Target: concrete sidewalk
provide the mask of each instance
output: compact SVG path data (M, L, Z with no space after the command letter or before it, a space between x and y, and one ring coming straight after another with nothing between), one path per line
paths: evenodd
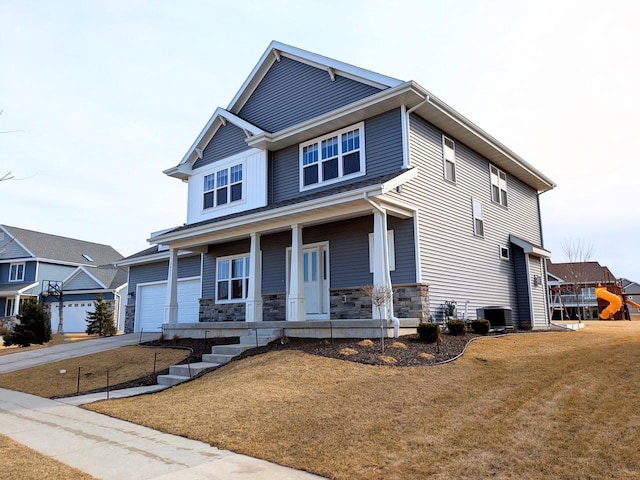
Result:
M162 433L151 429L52 400L0 388L0 433L43 454L98 478L120 480L124 478L131 480L143 479L228 480L263 480L271 479L294 480L307 480L323 478L308 473L302 472L250 457L214 448L204 443Z
M135 345L139 343L141 338L143 342L153 340L159 337L160 333L145 333L141 336L139 332L134 334L118 335L110 337L104 337L88 340L77 341L43 348L0 356L0 374L10 372L57 361L91 354L109 350L129 345Z

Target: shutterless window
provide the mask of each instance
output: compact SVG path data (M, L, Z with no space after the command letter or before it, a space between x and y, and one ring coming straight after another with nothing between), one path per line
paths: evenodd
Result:
M238 201L242 199L242 188L243 178L242 163L231 167L223 169L211 174L204 176L203 182L203 208L206 209L224 205L228 203Z
M345 177L362 175L365 171L364 158L363 124L357 126L353 126L313 140L300 145L301 167L301 175L300 184L302 189L333 183Z
M25 263L13 263L15 264L10 264L9 281L12 282L24 281L24 275Z
M455 162L455 142L447 137L443 136L443 151L444 173L444 179L454 182L456 181Z
M482 203L476 199L472 199L472 205L473 223L474 235L482 237L484 236L484 227L482 207Z
M227 303L246 299L248 290L249 274L249 256L244 255L240 256L218 258L216 266L216 275L217 279L216 290L216 301L220 303Z
M491 189L492 201L500 204L506 207L507 205L507 186L506 175L504 172L493 166L490 167L491 183Z

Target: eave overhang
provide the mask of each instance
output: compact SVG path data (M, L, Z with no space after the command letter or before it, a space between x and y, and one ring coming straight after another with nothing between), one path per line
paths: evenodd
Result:
M489 160L497 167L522 181L540 193L547 191L555 187L555 183L516 154L480 128L413 81L409 81L385 90L343 107L280 131L272 133L266 132L247 138L247 145L258 149L277 150L332 132L374 116L402 106L426 120L447 134L453 137Z
M188 250L212 244L237 240L249 237L253 233L267 234L288 230L295 224L309 226L351 218L372 212L373 208L366 198L377 197L382 207L387 209L390 214L402 218L411 218L416 210L415 206L385 195L401 184L413 179L418 174L415 168L406 171L387 182L347 191L329 196L240 216L216 222L210 222L176 230L148 239L149 242L166 244L173 248Z
M513 235L509 235L509 241L518 247L522 248L525 254L530 254L542 258L551 258L551 252L539 246L537 246L527 241Z

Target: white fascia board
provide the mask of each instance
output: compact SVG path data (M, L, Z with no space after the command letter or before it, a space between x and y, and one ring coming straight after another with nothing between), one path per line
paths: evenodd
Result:
M166 250L158 253L130 259L125 259L114 264L115 266L120 267L140 265L150 263L155 263L159 261L168 260L170 255L170 250ZM195 253L191 251L183 250L178 252L178 257L186 256L190 256ZM146 241L155 241L155 239L153 238ZM202 252L194 252L199 254Z
M196 227L164 235L159 238L163 243L169 243L194 237L214 231L221 231L260 222L267 220L272 220L289 215L302 214L314 209L329 207L353 201L358 201L362 200L365 193L370 197L382 195L382 191L380 185L374 185L354 190L348 191L333 195L260 212L253 214L237 217L229 220L213 223L209 223Z
M382 193L386 193L417 177L418 173L418 168L410 168L401 174L397 176L382 184Z
M253 136L262 134L264 131L258 127L230 112L222 108L218 107L178 165L162 171L167 175L183 179L190 171L190 165L196 160L197 156L196 149L204 149L215 134L215 133L222 123L221 118L235 125Z
M303 63L322 69L330 68L336 74L383 89L396 86L404 82L400 80L342 62L292 46L276 41L272 41L263 54L245 81L228 106L227 110L237 113L243 106L274 62L279 61L279 57L284 56Z

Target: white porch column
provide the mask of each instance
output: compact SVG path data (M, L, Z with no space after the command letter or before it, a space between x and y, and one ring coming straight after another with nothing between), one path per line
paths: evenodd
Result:
M19 314L20 298L21 297L20 294L16 294L14 298L13 310L11 313L12 316L16 316Z
M306 304L304 290L303 267L302 234L302 227L296 224L292 226L292 241L290 269L289 294L287 300L287 321L303 321L306 317Z
M252 232L251 237L249 267L249 278L246 305L246 316L245 320L249 322L263 321L261 285L261 274L262 276L261 265L260 234Z
M387 287L390 293L392 288L389 265L389 250L387 232L387 215L385 211L376 209L373 213L374 219L373 246L373 285L377 287ZM389 319L393 318L393 299L391 294L389 299L383 303L380 313L374 304L372 306L372 318L377 319L381 317Z
M178 313L177 290L178 268L178 250L172 247L170 251L168 271L167 289L166 298L164 323L174 324L178 323Z

